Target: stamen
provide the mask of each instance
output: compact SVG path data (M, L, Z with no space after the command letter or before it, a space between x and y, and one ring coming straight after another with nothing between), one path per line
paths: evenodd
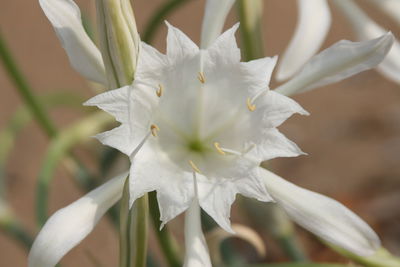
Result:
M201 171L199 169L192 160L190 160L188 161L190 165L194 171L195 172L199 173L200 175L201 173Z
M250 111L254 111L256 109L256 105L254 104L253 104L259 96L260 97L263 93L267 93L269 89L267 86L266 90L260 90L256 95L251 98L247 98L247 106Z
M205 77L203 72L199 72L197 78L198 78L200 82L204 84L205 82Z
M248 107L249 111L254 111L256 109L256 105L254 104L252 104L252 102L250 98L247 98L246 105L247 103L247 109Z
M158 90L156 92L157 96L160 97L162 96L164 88L163 87L160 83L158 86Z
M153 123L150 127L151 134L155 137L159 136L158 135L157 132L160 130L158 126L154 124Z
M217 152L221 154L221 155L225 155L226 154L221 148L219 143L217 142L215 142L214 145L215 149L216 147Z

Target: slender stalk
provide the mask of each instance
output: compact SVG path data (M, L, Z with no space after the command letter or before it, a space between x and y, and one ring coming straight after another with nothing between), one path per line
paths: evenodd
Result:
M148 224L148 215L149 207L147 194L136 200L131 209L129 207L129 178L125 181L124 190L121 202L120 215L120 258L119 267L145 267L147 259L147 246Z
M57 136L51 143L44 160L38 179L36 211L37 218L39 225L43 225L47 218L47 206L49 189L49 185L53 178L53 173L59 161L64 158L71 147L92 135L98 132L108 123L112 122L112 117L102 112L97 112L77 122Z
M278 242L282 249L289 258L295 261L306 261L307 259L295 236L293 224L292 223L284 212L276 205L272 205L266 206L264 203L262 206L248 199L243 199L242 204L246 207L245 209L248 214L253 217L257 217L262 213L264 218L269 218L267 225L264 224L272 235ZM263 4L262 0L239 0L237 3L238 13L240 18L241 26L240 28L242 39L244 59L247 61L263 57L264 56L263 45L262 16ZM257 221L262 221L258 219Z
M151 43L159 27L168 15L184 4L190 1L191 0L171 0L169 1L168 1L157 10L149 20L146 25L142 40L147 43Z
M16 219L12 218L9 219L4 221L0 219L0 228L7 234L14 239L20 242L26 249L30 249L31 246L33 242L33 238Z
M11 78L21 96L26 103L35 118L47 135L51 137L55 136L57 131L55 127L51 121L43 107L38 100L27 82L18 68L4 40L0 33L0 57L3 63L5 69L8 74Z
M156 235L169 267L178 267L182 266L180 256L178 252L177 245L175 241L172 237L166 226L161 230L159 230L161 226L159 209L158 208L157 200L156 196L156 192L150 192L149 197L150 213Z
M136 200L130 212L131 216L130 235L131 242L132 260L132 267L145 267L147 258L147 249L148 223L149 209L148 194L145 194L144 196Z
M264 47L262 25L263 0L237 0L237 6L238 14L240 19L241 27L240 26L243 47L242 48L244 55L245 60L247 61L259 58L264 56Z

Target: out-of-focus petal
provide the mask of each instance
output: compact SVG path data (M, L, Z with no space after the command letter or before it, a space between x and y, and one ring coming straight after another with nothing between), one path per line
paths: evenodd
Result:
M300 72L290 80L276 89L276 92L286 95L291 95L297 93L301 93L319 87L339 81L363 71L374 67L380 63L385 57L393 44L394 38L391 33L387 33L380 37L372 40L360 42L352 42L345 40L340 41L310 59Z
M398 0L368 0L377 7L379 8L394 20L398 23L399 27L400 25L400 1Z
M40 5L49 20L53 26L58 37L67 53L70 62L74 69L86 78L93 81L103 84L106 84L106 79L104 66L101 54L99 50L86 33L83 27L79 7L71 0L39 0Z
M197 199L194 199L188 210L186 211L185 216L185 254L184 267L212 267L208 249L202 230L201 226L200 211L200 207Z
M279 80L285 80L289 78L299 71L302 66L319 50L326 37L331 25L331 16L328 5L326 0L298 0L298 6L299 8L297 26L294 34L287 48L282 57L277 69L276 78Z
M207 0L206 2L205 13L203 18L201 38L201 43L200 47L204 49L211 45L214 40L219 36L222 31L226 18L231 8L235 1L236 0Z
M121 197L124 181L128 174L124 173L116 177L64 208L53 214L46 223L36 238L29 254L29 267L52 267L56 265L62 257L78 244L91 232L105 212L118 201Z
M259 169L268 191L272 197L287 213L293 220L306 229L328 242L341 247L353 253L363 256L373 255L380 247L380 240L374 231L359 217L337 201L322 195L299 187L264 169Z
M352 0L344 1L339 0L335 0L331 3L335 3L338 8L345 14L348 20L351 24L357 37L357 39L362 41L372 39L382 35L387 31L377 24L364 13ZM400 83L400 44L398 40L395 40L389 52L384 60L377 66L377 70L383 75L387 78L395 82Z

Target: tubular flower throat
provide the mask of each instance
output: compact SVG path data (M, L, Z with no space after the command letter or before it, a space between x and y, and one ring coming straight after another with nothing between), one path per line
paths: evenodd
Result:
M264 201L271 200L258 173L258 166L262 161L281 156L297 156L303 153L296 145L284 137L276 128L293 113L308 114L296 102L284 96L269 90L269 80L277 58L264 58L244 63L240 61L240 53L234 35L238 25L225 32L206 49L200 49L182 32L168 24L167 53L164 55L142 42L135 79L132 85L101 94L88 101L86 105L95 105L115 116L121 125L117 128L97 136L102 143L118 149L131 157L130 184L131 203L145 193L156 189L162 219L165 223L189 207L197 193L200 206L225 229L230 231L229 214L231 205L237 192ZM193 188L193 182L197 183L198 193Z

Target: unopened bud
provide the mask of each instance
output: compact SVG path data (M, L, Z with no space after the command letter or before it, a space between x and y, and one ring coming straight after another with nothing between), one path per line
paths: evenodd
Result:
M131 84L134 78L140 42L140 38L138 33L132 8L129 0L96 0L97 15L100 43L100 48L105 66L108 82L111 90L112 89Z

